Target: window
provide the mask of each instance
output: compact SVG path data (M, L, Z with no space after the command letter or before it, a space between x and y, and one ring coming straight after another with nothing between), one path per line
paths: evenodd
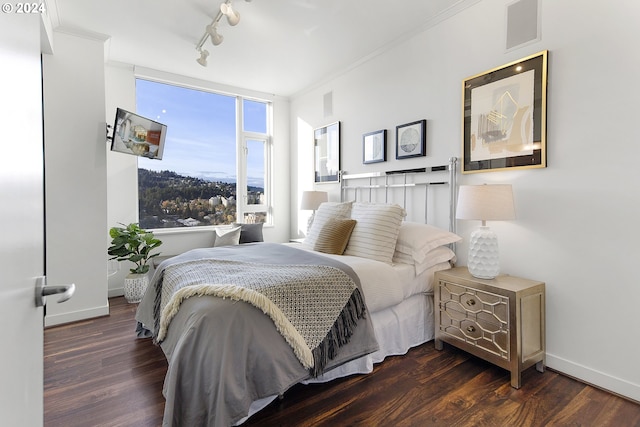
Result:
M271 103L264 101L215 93L145 80L136 79L137 113L168 125L163 159L159 161L140 157L138 161L139 217L140 226L149 229L222 225L237 222L272 222L270 204Z

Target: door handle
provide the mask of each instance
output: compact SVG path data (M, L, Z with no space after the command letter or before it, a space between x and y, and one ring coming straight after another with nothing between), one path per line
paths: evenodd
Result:
M37 277L36 284L36 293L35 297L36 301L36 307L41 307L46 305L46 296L57 294L62 294L58 300L57 303L62 303L70 299L73 295L75 291L75 284L52 286L47 286L45 276Z

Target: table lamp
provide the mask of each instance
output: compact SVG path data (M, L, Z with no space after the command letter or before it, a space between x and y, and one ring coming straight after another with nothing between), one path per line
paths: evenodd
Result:
M301 201L300 210L311 210L313 211L308 221L307 228L307 234L313 222L315 212L322 203L328 201L328 193L323 191L303 191Z
M511 184L496 184L486 185L472 185L460 186L456 214L456 219L473 220L482 220L482 225L471 233L470 237L468 259L468 271L475 277L483 279L493 279L500 273L498 243L497 235L486 225L486 221L505 220L515 220L515 211Z

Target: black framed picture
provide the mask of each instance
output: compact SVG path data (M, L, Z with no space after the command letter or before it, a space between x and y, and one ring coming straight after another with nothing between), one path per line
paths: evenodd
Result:
M340 178L340 121L313 130L314 132L314 183L326 183L339 182Z
M546 167L546 99L547 77L547 52L546 50L463 80L463 162L462 173L471 173L510 169L539 168Z
M402 159L414 157L425 156L426 154L426 119L417 121L397 126L396 129L396 159Z
M386 161L386 150L387 130L385 129L363 134L363 163L366 164Z

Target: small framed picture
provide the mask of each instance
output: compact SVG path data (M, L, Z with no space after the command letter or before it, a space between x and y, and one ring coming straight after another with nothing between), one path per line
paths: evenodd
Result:
M386 148L387 130L385 129L363 134L363 163L366 164L386 161Z
M340 122L338 121L331 124L315 129L314 130L314 183L328 183L339 182L340 178Z
M396 159L402 159L414 157L425 156L426 154L426 119L417 121L397 126L396 129Z

